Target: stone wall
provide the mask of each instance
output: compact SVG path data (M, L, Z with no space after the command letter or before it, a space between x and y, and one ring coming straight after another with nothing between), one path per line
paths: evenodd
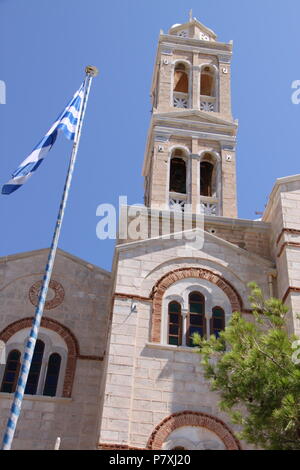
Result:
M41 331L42 339L53 336L54 331L61 339L61 346L69 352L63 379L65 383L59 396L53 397L38 395L25 395L21 413L13 445L13 449L53 449L57 437L61 437L61 449L95 449L99 430L99 422L103 392L104 357L106 349L108 325L108 301L111 284L110 274L60 250L57 255L53 274L43 318ZM0 337L7 345L25 328L29 329L38 290L37 285L42 277L48 250L41 250L7 257L0 259ZM2 434L8 417L12 394L8 393L0 393L0 425ZM2 365L0 381L1 383L5 365Z
M300 320L296 317L300 312L300 223L299 219L300 207L300 175L287 177L278 179L271 194L267 208L264 216L264 220L272 225L272 252L276 261L277 269L277 282L278 296L284 300L286 305L290 307L289 324L289 331L294 333L300 337Z
M115 279L116 283L110 348L100 445L109 448L122 445L132 447L146 448L150 437L155 428L171 414L188 411L205 413L225 423L233 429L226 415L218 410L218 396L210 391L202 373L199 357L192 348L168 345L165 332L151 339L153 323L153 294L160 291L159 280L167 287L165 279L168 274L190 269L191 276L185 280L192 285L196 282L200 282L203 270L209 271L211 275L202 280L202 287L210 290L215 301L220 302L224 298L224 309L230 313L230 294L226 286L232 286L232 292L238 293L244 308L248 309L247 296L247 282L255 279L268 294L268 273L273 263L250 254L235 246L206 234L203 249L198 251L190 248L181 240L155 240L128 244L117 247ZM173 290L179 295L182 285L174 278ZM221 278L227 281L226 285L217 282ZM162 317L166 314L161 300ZM251 318L251 314L245 313L247 317Z

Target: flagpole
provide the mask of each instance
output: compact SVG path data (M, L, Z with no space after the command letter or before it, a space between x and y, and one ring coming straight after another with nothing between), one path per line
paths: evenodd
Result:
M92 80L98 73L96 67L88 66L85 70L86 74L84 84L84 94L80 110L78 123L69 165L55 228L46 266L41 289L30 333L27 342L24 353L16 390L14 396L2 444L2 450L10 450L20 413L26 385L29 373L35 346L37 340L50 280L52 272L65 210L70 188L79 145L83 121L87 105Z

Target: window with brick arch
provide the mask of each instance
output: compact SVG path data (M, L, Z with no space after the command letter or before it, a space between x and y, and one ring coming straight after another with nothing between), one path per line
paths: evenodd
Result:
M202 68L201 73L200 95L214 97L215 95L215 74L214 69L208 66L206 66Z
M182 158L183 152L178 149L173 152L170 164L170 178L169 191L184 194L186 194L186 173L187 175L186 166L186 161Z
M194 333L198 333L202 337L204 337L206 333L205 303L204 296L198 292L193 292L189 294L189 309L187 319L187 329L186 342L187 346L194 347L193 338Z
M175 301L171 301L168 305L168 344L180 346L182 343L182 322L181 305Z
M31 367L30 367L28 379L25 389L25 394L34 395L57 396L63 396L64 390L65 377L67 369L68 353L68 347L64 339L56 332L41 326L33 354ZM27 344L30 327L27 327L18 331L10 337L6 344L6 364L0 372L0 392L14 393L23 354Z
M20 360L21 354L19 350L12 350L8 355L5 369L1 387L1 392L11 393L15 393L19 373L20 367Z
M212 317L210 321L210 334L213 334L218 338L221 331L225 330L225 315L224 311L221 307L217 306L212 309Z
M173 89L175 92L188 93L189 83L187 70L185 64L181 63L177 63L175 67L174 74L174 87Z

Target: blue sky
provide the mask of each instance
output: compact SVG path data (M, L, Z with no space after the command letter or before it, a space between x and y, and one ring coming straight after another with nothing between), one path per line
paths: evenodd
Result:
M143 180L141 174L146 135L150 119L150 85L159 29L167 31L171 25L187 21L190 8L198 19L217 33L220 41L234 40L232 95L234 117L239 119L237 162L239 217L254 219L256 210L262 211L277 177L300 173L300 107L291 103L291 83L300 78L300 31L299 24L300 4L298 0L275 1L271 0L212 0L205 2L190 0L84 0L0 0L1 78L7 85L7 105L0 105L1 132L0 147L0 184L5 183L12 172L39 141L82 81L85 65L94 63L100 70L100 75L94 80L86 115L74 178L60 241L61 248L106 269L111 268L114 241L99 241L96 236L96 207L102 203L117 203L119 195L127 195L130 204L143 201ZM23 187L10 196L0 196L1 229L0 234L0 256L47 247L50 243L70 154L70 143L61 135L37 174Z

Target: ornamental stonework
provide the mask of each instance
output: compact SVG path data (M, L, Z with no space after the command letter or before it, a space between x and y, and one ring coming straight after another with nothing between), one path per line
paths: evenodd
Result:
M49 288L48 295L50 298L46 300L44 308L48 310L54 309L62 303L64 299L65 293L63 286L57 281L51 280L49 284ZM39 296L42 284L42 281L38 281L33 284L29 290L29 298L31 303L35 306L37 306Z

